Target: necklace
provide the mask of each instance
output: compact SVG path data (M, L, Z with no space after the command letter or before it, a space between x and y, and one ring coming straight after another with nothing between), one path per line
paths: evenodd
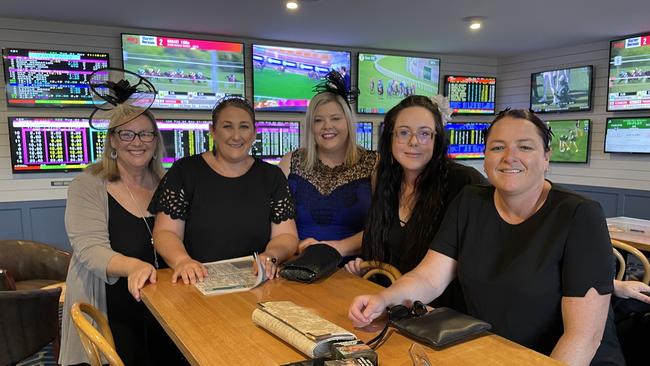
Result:
M150 235L150 239L153 251L155 268L159 268L159 266L157 258L157 254L155 249L153 236L152 231L140 207L134 197L128 185L125 181L123 181L124 185L129 193L130 197L136 208L137 209L140 216L143 220Z

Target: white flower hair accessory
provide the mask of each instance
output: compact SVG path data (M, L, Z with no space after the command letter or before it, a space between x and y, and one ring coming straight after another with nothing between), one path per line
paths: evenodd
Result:
M431 101L436 104L440 113L442 118L442 122L443 126L452 119L452 115L453 111L450 106L448 98L447 98L440 94L430 97Z

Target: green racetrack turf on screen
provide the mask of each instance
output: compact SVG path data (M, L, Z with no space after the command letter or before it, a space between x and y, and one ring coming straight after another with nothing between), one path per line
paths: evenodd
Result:
M588 155L589 127L589 120L568 120L566 121L550 121L548 122L554 135L551 142L551 162L587 162ZM576 121L579 124L576 126Z
M253 77L254 87L254 98L255 102L266 100L282 99L301 100L309 100L314 96L313 88L320 80L313 80L303 74L296 74L288 72L279 72L267 66L264 70L255 69Z
M404 97L400 96L388 96L387 90L391 78L378 71L375 67L375 61L363 60L358 65L360 94L358 100L358 111L364 111L367 109L384 109L381 113L385 113L399 102ZM378 65L396 73L405 76L405 81L410 84L409 79L415 79L433 88L435 92L433 95L437 94L438 84L425 80L418 79L407 70L407 57L397 56L385 56L376 62ZM377 93L377 79L382 79L384 83L384 92L381 98ZM431 95L432 93L423 89L416 85L416 94L427 95ZM371 94L370 87L370 83L371 77L374 81L374 90Z
M160 69L161 73L182 69L186 75L191 72L202 73L206 79L213 79L212 68L210 64L212 59L210 51L192 50L182 50L125 44L124 48L129 56L124 62L124 68L136 73L141 69ZM227 66L218 66L218 80L219 90L215 91L211 89L209 80L175 80L171 81L163 76L157 76L143 75L151 81L159 91L190 92L239 94L244 95L244 79L243 68L235 68ZM243 61L241 57L234 57L231 53L221 52L218 57L220 62L241 62L243 66ZM227 74L234 74L236 80L241 83L234 84L226 82ZM146 58L149 60L142 60L137 58Z

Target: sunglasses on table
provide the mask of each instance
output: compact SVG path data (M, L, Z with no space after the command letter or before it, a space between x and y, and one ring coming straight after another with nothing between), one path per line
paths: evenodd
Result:
M367 342L367 345L376 350L383 341L388 329L392 323L403 319L424 316L428 311L427 306L420 301L415 301L410 308L401 304L386 308L388 315L388 321L383 329L378 335Z

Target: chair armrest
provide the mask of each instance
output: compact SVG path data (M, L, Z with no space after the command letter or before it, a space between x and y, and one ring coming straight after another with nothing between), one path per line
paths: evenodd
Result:
M16 289L15 281L12 275L9 270L4 269L0 268L0 291L15 291Z

